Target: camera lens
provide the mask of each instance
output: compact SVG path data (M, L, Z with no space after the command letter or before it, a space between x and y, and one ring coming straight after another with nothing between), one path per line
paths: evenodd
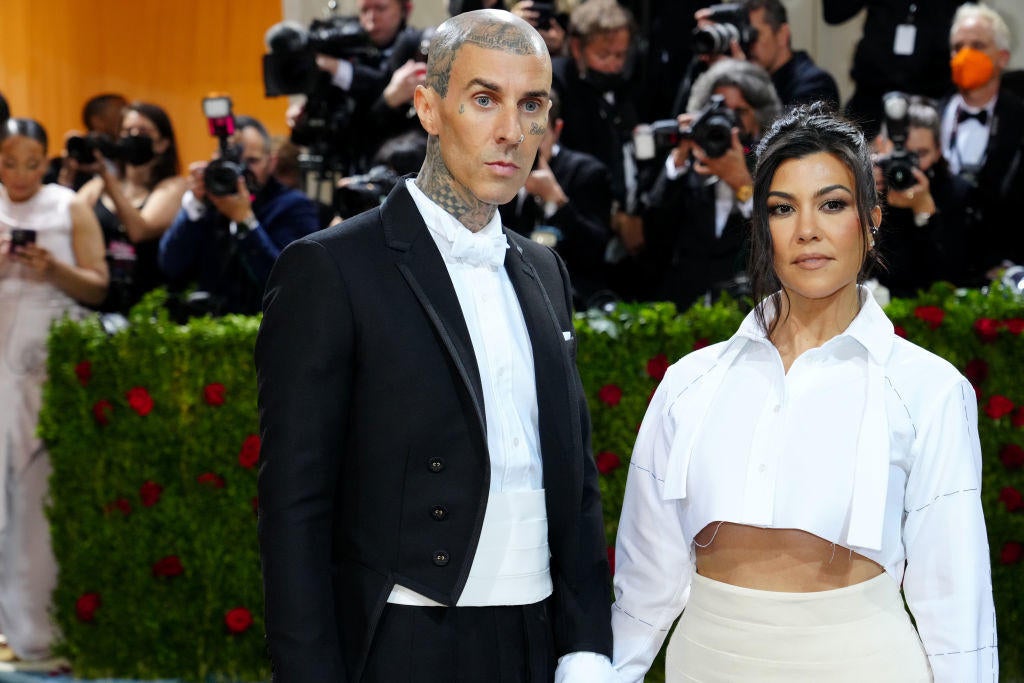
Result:
M222 159L215 159L209 163L204 171L203 178L206 191L215 196L227 196L237 192L238 179L243 170L238 164Z

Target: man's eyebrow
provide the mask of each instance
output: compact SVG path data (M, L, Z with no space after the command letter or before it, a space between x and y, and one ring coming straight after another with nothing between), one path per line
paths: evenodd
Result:
M502 87L498 84L486 80L482 78L477 77L472 79L467 83L466 90L471 90L475 86L498 93L502 92ZM534 90L524 93L523 98L532 98L545 99L550 96L549 90Z

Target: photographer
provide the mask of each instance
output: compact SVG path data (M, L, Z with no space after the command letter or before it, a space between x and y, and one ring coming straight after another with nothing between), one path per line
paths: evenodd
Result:
M557 3L551 0L520 0L511 6L510 11L523 19L537 30L544 40L549 52L552 57L558 56L564 53L566 45L566 34L565 27L568 22L568 15L563 12L556 12Z
M695 37L695 45L711 62L723 55L738 59L748 59L768 71L781 103L786 106L823 101L836 108L840 102L838 88L832 76L816 65L805 51L793 51L787 11L781 0L746 0L742 2L715 6L697 11L698 30L704 33L699 37ZM734 32L740 39L734 38L730 31Z
M906 113L902 116L898 105L894 117L886 115L875 146L882 154L875 156L876 187L887 205L877 239L879 252L884 262L884 269L876 275L893 296L904 297L915 296L918 290L927 288L935 281L943 280L960 284L964 276L963 254L967 245L965 204L970 187L963 179L951 173L948 163L942 155L940 139L940 115L935 102L919 97L906 98ZM891 93L890 97L905 97L900 93Z
M767 71L750 62L723 58L711 66L694 84L686 113L678 118L680 129L689 131L672 150L652 190L647 194L644 221L647 250L660 274L659 299L671 300L684 310L709 292L714 295L732 286L737 275L742 273L751 212L752 178L748 165L755 143L782 109ZM708 108L715 96L722 98L717 108Z
M364 56L349 60L322 54L316 56L316 66L329 74L333 85L349 94L355 102L349 129L360 133L352 138L354 171L365 171L369 159L383 140L401 132L409 126L395 128L395 111L404 115L416 85L422 82L423 64L417 65L414 59L420 49L422 31L406 25L407 19L412 10L412 2L408 0L357 0L359 23L375 50L375 56ZM383 106L387 125L382 125L380 114ZM404 71L396 82L392 78L400 68ZM388 99L383 98L387 89Z
M160 242L159 265L172 283L180 284L188 279L210 295L207 313L257 313L269 271L281 250L289 243L318 229L317 213L313 202L298 190L285 188L273 175L274 159L271 153L271 140L263 125L251 117L239 116L235 118L235 140L244 172L238 174L234 193L220 193L226 188L207 188L207 161L195 162L189 166L189 190L181 200L181 209Z
M101 136L106 140L113 141L119 137L121 122L124 110L129 104L125 97L119 94L106 93L94 96L88 99L83 107L81 118L91 142ZM72 189L76 191L92 178L92 174L79 170L79 161L75 159L74 146L83 142L80 131L73 131L66 132L65 141L65 148L60 155L50 159L49 168L43 179L44 183L56 183ZM92 161L90 156L87 163Z

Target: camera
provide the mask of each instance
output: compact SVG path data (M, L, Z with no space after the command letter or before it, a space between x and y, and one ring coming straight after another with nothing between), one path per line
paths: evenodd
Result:
M554 2L537 0L533 1L531 9L538 14L535 20L535 26L539 29L545 29L549 28L554 16Z
M235 123L232 111L231 99L226 96L211 96L203 99L203 111L207 118L210 134L218 138L219 146L219 156L208 163L203 173L203 181L206 192L214 196L228 196L236 193L239 176L243 177L250 192L255 192L255 178L242 159L242 151L240 145L228 145L228 137L235 133Z
M380 205L399 180L398 174L388 166L378 165L373 167L365 174L348 177L346 183L335 190L333 198L334 208L338 215L344 218L351 217Z
M877 156L875 162L882 171L888 187L900 191L908 189L918 183L912 170L919 166L917 154L906 148L909 122L909 97L902 92L895 91L884 94L883 100L884 124L887 136L894 146L890 153Z
M280 22L267 30L266 43L270 52L262 57L265 97L300 94L306 95L306 103L292 129L291 140L294 144L309 147L309 153L299 160L301 169L322 172L328 170L344 170L351 161L351 145L347 133L356 102L343 90L332 85L330 75L316 67L316 54L325 54L339 59L363 61L376 57L379 52L359 22L358 17L335 15L325 19L312 21L308 29L293 21Z
M12 249L26 246L36 242L37 233L34 229L16 228L12 228L10 232L10 246Z
M724 155L730 148L732 144L732 129L738 126L738 121L734 112L725 105L723 95L713 95L705 106L694 114L694 119L691 126L680 131L680 137L692 139L705 153L709 158L718 158Z
M664 156L682 140L680 126L675 119L661 119L648 124L640 124L634 128L633 134L634 152L636 159L642 161Z
M729 54L731 41L735 40L745 53L749 53L749 48L757 39L757 30L750 25L748 13L741 3L722 3L709 6L710 14L707 19L714 23L705 28L698 28L693 31L692 38L693 52L700 55Z
M105 157L109 159L119 159L119 151L117 143L107 135L96 133L90 133L84 136L72 136L67 139L66 144L67 156L80 164L90 164L96 161L93 151L98 150Z

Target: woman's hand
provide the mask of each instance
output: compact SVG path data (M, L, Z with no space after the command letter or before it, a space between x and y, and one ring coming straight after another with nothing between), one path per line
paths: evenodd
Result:
M52 270L55 260L50 251L34 243L19 247L16 247L13 251L14 258L38 273L46 275Z

